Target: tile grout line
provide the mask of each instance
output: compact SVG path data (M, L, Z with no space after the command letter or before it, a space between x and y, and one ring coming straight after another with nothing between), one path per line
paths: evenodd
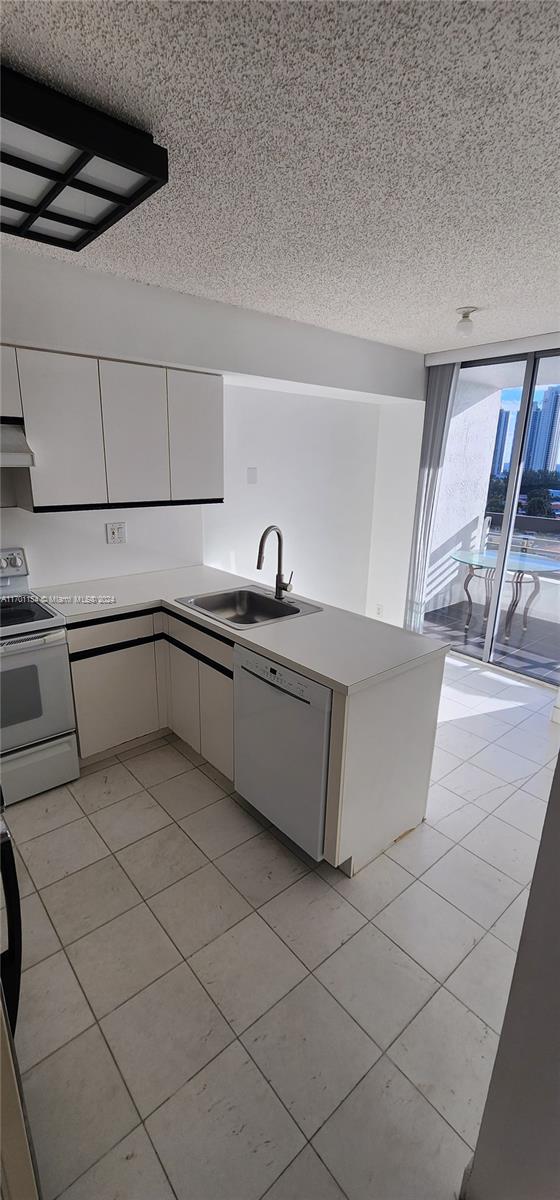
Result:
M362 928L364 927L366 923L374 923L375 919L388 905L389 904L392 903L392 900L388 902L389 903L382 908L375 914L374 918L369 918L356 907L352 902L347 900L346 897L342 896L340 892L332 885L330 883L328 880L323 879L322 881L328 885L339 897L340 899L345 900L345 902L350 904L350 905L364 920L364 924ZM262 1014L257 1018L256 1017L256 1021L260 1020L266 1013L271 1011L271 1009L275 1007L275 1005L281 1002L285 997L286 996L290 994L289 992L285 993L284 997L282 997L272 1005ZM266 900L258 907L254 906L251 901L248 901L249 904L253 912L254 912L258 915L261 915L259 911L259 908L261 908L270 901ZM288 944L276 930L273 930L273 931L287 947L290 951L291 953L295 955L295 957L299 959L299 957ZM243 1048L246 1053L248 1053L250 1058L254 1061L251 1054L240 1040L240 1036L235 1034L235 1030L232 1030L233 1036L234 1039L240 1042L240 1044ZM213 864L211 865L216 865L216 869L220 872L227 881L229 885L233 887L237 891L235 887L236 886L231 883L231 880L227 879L227 876L224 876L223 873L217 865L215 860L211 860L209 861ZM411 886L414 881L415 883L415 879L419 881L422 877L420 876L415 877L411 875L410 883L406 885L406 886L400 894L402 894ZM287 884L285 888L281 889L281 892L277 893L276 894L276 895L280 895L284 891L288 890L290 887L295 886L293 885L299 881L295 880ZM116 851L112 851L110 847L108 849L110 855L114 858L115 858L123 870L125 870L125 875L126 873L128 879L129 878L128 874L124 868L123 869L122 864L120 864L118 859L116 859ZM433 999L433 995L436 995L437 993L444 985L437 980L433 980L435 981L437 985L436 990L433 994L429 999ZM140 903L144 903L151 913L152 911L150 908L147 900L154 897L147 898L143 897L140 898ZM312 978L316 978L306 965L306 964L302 963L302 964L307 972L308 972L305 978L309 978L310 974ZM178 947L176 947L180 955L181 959L181 961L186 963L190 968L192 970L193 970L189 963L184 957ZM424 1099L427 1099L421 1091L416 1086L412 1081L410 1081L412 1086L415 1088ZM170 824L175 824L180 828L179 822L177 819L171 818ZM196 974L197 973L193 971L193 974L199 983L202 988L203 986L203 990L206 991L206 990ZM346 1012L348 1010L345 1010L343 1004L342 1006L336 997L332 997L339 1006ZM479 941L482 941L484 936L488 935L486 934L490 932L491 932L492 927L489 928L491 929L484 929L483 937ZM221 1012L222 1011L210 995L209 998L219 1011ZM347 1014L350 1018L353 1021L357 1024L360 1029L361 1027L358 1022L356 1022L354 1017L352 1017L352 1014ZM310 1145L311 1139L306 1137L302 1130L303 1135L306 1139L306 1143ZM169 935L165 929L164 931L166 935L172 943L174 945L173 939L169 937ZM364 1033L373 1043L373 1039L371 1039L371 1035L367 1033L364 1029ZM238 844L241 845L246 844L246 842L253 840L253 838L249 838L244 842ZM94 1016L94 1023L98 1025L99 1027L99 1020ZM442 857L442 858L446 856L444 855L450 852L448 851L453 848L452 844ZM469 1011L473 1011L467 1008L469 1007L465 1005L463 1001L459 1001L459 1003L462 1003L465 1008ZM445 1120L445 1119L440 1112L439 1114L439 1110L435 1109L435 1110L442 1119ZM37 889L37 895L38 893L42 902L42 896L41 898L40 893L42 889ZM82 868L79 868L79 870L86 869L88 865L89 866L93 865L95 864L86 864L86 867ZM187 876L182 876L182 878L186 878L191 874L193 874L193 872L189 872L188 871ZM135 907L139 907L139 905L134 905L129 909L124 911L131 911L131 909ZM326 1120L329 1120L330 1118L336 1110L335 1108L333 1111ZM260 1072L262 1075L263 1073L258 1066L257 1062L255 1065ZM315 1137L319 1130L322 1126L318 1127L320 1128L311 1136ZM345 1099L347 1099L351 1092L349 1092L347 1096L340 1102L343 1103ZM145 838L152 836L153 836L153 833L151 834L144 835ZM154 913L152 913L159 925L160 923ZM222 1016L224 1016L224 1019L230 1028L229 1023L225 1017L223 1013ZM89 820L89 814L84 814L85 818ZM144 838L138 838L140 839L136 839L136 842L144 840ZM347 944L345 943L348 941L352 939L346 939L346 942L341 943L341 945ZM468 956L472 951L473 947L468 953L465 957L469 957ZM271 830L273 838L275 836L275 832ZM417 964L424 970L426 969L421 965L423 964ZM303 980L301 980L295 986L295 987L299 986L299 983L303 982ZM462 1136L458 1134L457 1135L457 1130L454 1130L455 1134L460 1137ZM326 959L322 961L328 961L326 960L332 956L328 955ZM515 897L511 902L512 905L517 897ZM207 945L211 944L212 940L213 941L217 939L211 939L211 940ZM63 945L63 952L66 953L66 949ZM291 1113L289 1114L293 1122L294 1119L291 1114ZM405 953L407 952L402 951L402 947L399 947L400 951ZM396 1064L394 1064L397 1070L401 1070L396 1065ZM244 896L243 898L246 902L248 898ZM361 1082L361 1080L359 1080L356 1084L355 1086L358 1086L359 1082ZM95 830L95 827L91 821L90 823ZM152 895L154 896L159 894L161 894L157 892ZM260 836L260 834L256 834L252 837ZM399 1038L404 1030L404 1028L398 1036L399 1036ZM299 878L304 878L307 876L305 875L304 875ZM129 845L131 845L135 844L134 841L133 843L129 843ZM69 874L74 874L78 872L72 872ZM135 886L132 880L131 881L132 884L135 888ZM273 1087L272 1086L268 1080L267 1081L271 1087ZM493 815L491 814L486 814L486 818L489 815ZM241 1032L244 1033L248 1031L244 1030ZM251 1029L251 1025L246 1028ZM176 968L174 967L169 970L173 970ZM69 1039L69 1041L76 1040L74 1039ZM160 890L162 891L166 890L165 888ZM382 1053L387 1053L387 1051L383 1051ZM458 969L457 968L456 966L453 970L454 970ZM169 972L164 972L164 975L168 973ZM144 990L145 989L140 989L140 992ZM157 798L153 797L151 797L155 800ZM221 797L218 799L222 799L225 797ZM169 826L165 826L162 828L166 828ZM61 878L65 878L68 876L64 876ZM451 903L450 901L446 901L447 903ZM458 906L452 905L452 907L456 907ZM70 965L72 970L73 970L71 963ZM480 1016L477 1020L481 1020ZM119 1069L119 1071L119 1077L121 1074ZM451 1126L449 1127L453 1129L453 1126L449 1125ZM101 838L102 842L105 839ZM479 856L473 855L474 857L478 857ZM431 868L426 868L427 871ZM272 899L276 898L276 896L275 895ZM266 921L266 918L261 918ZM501 919L498 916L497 920ZM331 953L336 953L336 950ZM157 977L162 979L162 976ZM88 1026L89 1029L93 1026ZM30 1071L34 1068L29 1068ZM365 1075L360 1078L365 1078ZM264 832L267 830L264 830L260 832ZM223 853L227 853L230 851L227 851ZM179 882L179 880L175 881L173 882ZM53 881L53 883L57 882L59 881ZM45 885L46 887L52 885ZM463 910L457 909L461 912ZM470 914L463 914L467 916ZM389 936L386 934L384 934L384 936ZM150 982L156 982L156 980L152 981ZM331 992L328 994L332 996ZM278 1098L281 1102L282 1104L282 1102L278 1096ZM149 791L147 788L144 790ZM176 966L180 965L181 964L176 964ZM294 990L293 987L290 991ZM135 995L139 994L140 993L135 993ZM110 1052L112 1057L113 1057L111 1051ZM119 801L115 801L116 804ZM281 841L280 844L284 844ZM320 876L319 874L319 878L323 878ZM103 926L101 926L96 927L99 928ZM229 927L233 929L233 926ZM351 936L356 936L356 934L355 934ZM218 937L223 935L217 935ZM396 942L395 945L399 945ZM336 948L340 950L340 947ZM79 985L80 989L81 989L81 985ZM122 1002L126 1004L126 1001ZM476 1014L472 1014L476 1016L478 1015ZM407 1026L403 1027L407 1029ZM393 1043L389 1044L393 1046ZM269 1185L272 1187L273 1185L274 1184ZM54 832L52 831L46 831L49 832ZM196 841L194 844L197 845ZM101 860L95 860L98 861L103 861ZM315 968L314 970L318 969L319 968ZM449 974L453 974L453 971L452 972ZM428 1001L425 1003L429 1003L429 1000ZM247 918L241 918L243 919L241 920L245 919ZM86 935L88 934L84 935L82 936L88 936ZM288 1111L289 1112L290 1111L286 1109L286 1111ZM463 1140L464 1141L465 1140L461 1138L461 1140ZM217 803L218 801L213 802ZM108 807L112 807L110 806L105 806ZM98 811L102 811L100 810L95 810ZM236 847L231 848L235 849ZM268 922L265 923L268 925ZM77 940L81 940L79 939L74 939ZM78 979L78 984L79 984L79 980ZM128 998L132 999L133 997ZM63 1043L66 1044L70 1044L68 1043ZM128 1087L126 1090L127 1090L128 1093ZM274 1091L274 1088L271 1089ZM157 785L153 785L151 786L155 786ZM210 806L206 806L204 807L208 807ZM196 811L200 811L202 810L198 810ZM79 819L81 818L77 818L75 819ZM522 832L524 831L520 831L518 832ZM280 839L276 840L280 841ZM203 868L199 868L197 869L201 869ZM405 869L407 868L403 868L401 869ZM308 873L312 873L310 872L308 871ZM242 893L238 894L242 895ZM503 911L507 911L507 909ZM119 914L117 915L121 915L123 914ZM472 916L470 919L472 920ZM112 918L110 919L114 919L116 918ZM70 943L68 944L72 944L74 943ZM49 957L51 956L47 956L47 958ZM459 965L461 964L457 964L457 966ZM317 980L317 982L321 982L319 981ZM151 985L147 985L145 986L149 986ZM209 993L205 994L209 995ZM87 1002L87 998L86 996L86 1000ZM89 1004L88 1002L88 1006L89 1008ZM117 1008L119 1007L121 1006L117 1006ZM114 1011L116 1010L112 1010L110 1011ZM412 1018L412 1020L414 1019L416 1018ZM76 1036L80 1036L79 1034ZM212 1061L214 1060L210 1060L208 1061ZM39 1064L35 1064L33 1065L37 1065ZM186 1081L184 1082L188 1082L190 1081ZM351 1089L351 1091L353 1090L355 1089ZM140 1123L144 1124L144 1122ZM485 817L483 820L486 819ZM306 865L307 867L307 864L303 864ZM518 884L518 881L514 881L517 882ZM196 950L195 952L192 953L196 953ZM448 975L447 980L449 977ZM254 1024L255 1022L251 1023ZM390 1047L386 1048L389 1049ZM391 1061L392 1063L392 1060L388 1060ZM364 1073L367 1074L368 1072ZM194 1078L194 1075L193 1077L190 1078ZM265 1076L262 1077L266 1078ZM183 1085L180 1086L184 1086L184 1083ZM446 1123L450 1124L449 1122ZM133 774L133 772L130 773ZM464 802L467 803L467 801ZM97 829L96 832L98 832ZM429 974L429 972L426 973ZM286 1107L285 1104L284 1107ZM521 790L523 789L518 789ZM133 793L136 794L138 793ZM483 811L485 810L480 810ZM182 818L185 819L187 818ZM511 827L514 828L516 827ZM159 831L154 831L157 832ZM185 832L187 831L182 831ZM42 835L37 835L40 836ZM30 839L33 840L35 839ZM190 839L193 840L195 839ZM453 843L456 844L458 843ZM440 860L435 860L438 861ZM399 865L401 864L396 864ZM174 885L169 885L172 886ZM510 907L509 905L508 908ZM502 915L504 914L499 914ZM56 931L56 926L55 929ZM89 931L92 932L94 931ZM355 931L358 932L360 931ZM393 939L388 939L391 940ZM44 961L46 960L41 960ZM298 960L301 961L303 960ZM321 965L323 964L318 964ZM323 986L325 985L320 985ZM104 1014L107 1015L109 1014ZM414 1014L417 1015L419 1014ZM105 1038L104 1041L106 1040ZM393 1039L396 1040L398 1039ZM232 1044L234 1043L229 1043ZM57 1051L53 1052L54 1053ZM46 1056L49 1057L51 1056ZM40 1060L43 1061L45 1060ZM205 1068L200 1068L203 1069ZM126 1083L125 1086L126 1088ZM434 1107L436 1106L431 1106ZM296 1124L297 1126L297 1121ZM157 1155L157 1150L156 1153Z
M350 1200L350 1197L336 1178L319 1153L311 1143L311 1139L308 1139L305 1146L298 1153L294 1159L287 1165L276 1179L259 1198L259 1200L267 1200L273 1190L299 1156L308 1148L316 1155L329 1176L338 1188L344 1200ZM299 1200L303 1200L300 1196Z

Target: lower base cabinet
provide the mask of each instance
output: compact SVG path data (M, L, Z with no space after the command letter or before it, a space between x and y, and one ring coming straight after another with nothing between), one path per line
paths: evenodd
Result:
M175 622L168 635L175 640L146 640L117 649L118 641L134 638L166 638L166 631L154 627L149 615L68 631L72 673L80 754L82 758L109 750L120 744L156 731L165 724L229 779L233 779L233 645Z
M169 716L169 724L172 730L198 752L201 752L199 697L199 664L198 660L171 643L169 649L169 689L170 693Z
M154 642L86 658L72 662L72 675L79 741L80 756L84 758L156 730L159 726Z
M228 676L201 662L199 668L201 754L213 765L229 779L233 779L233 680Z

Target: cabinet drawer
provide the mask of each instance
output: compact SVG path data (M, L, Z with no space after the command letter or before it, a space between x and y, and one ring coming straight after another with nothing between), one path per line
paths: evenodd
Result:
M233 644L229 644L207 634L200 630L169 615L169 636L187 646L212 661L233 671Z
M71 664L80 751L83 758L154 731L159 728L154 642L75 661Z
M154 632L153 614L120 619L75 629L68 627L68 639L70 654L123 642L152 637Z

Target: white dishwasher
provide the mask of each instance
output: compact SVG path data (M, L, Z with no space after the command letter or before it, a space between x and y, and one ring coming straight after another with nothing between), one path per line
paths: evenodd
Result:
M234 651L234 704L235 786L240 795L313 858L319 861L323 856L331 704L332 694L330 689L260 655L236 645Z

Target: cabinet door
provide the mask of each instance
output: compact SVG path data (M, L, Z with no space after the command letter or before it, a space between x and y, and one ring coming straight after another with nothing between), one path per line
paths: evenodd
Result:
M229 779L233 779L233 680L211 667L201 662L199 666L201 750L202 755Z
M23 414L22 409L16 359L16 352L14 346L0 346L0 364L1 368L0 387L0 416L21 418Z
M83 758L159 729L154 642L75 661L71 664L80 753Z
M108 496L110 502L170 500L170 477L165 368L130 363L100 360L99 365L107 473Z
M199 661L170 643L169 669L170 689L169 724L173 731L196 750L200 752L199 675Z
M169 436L171 472L171 498L175 500L223 498L224 490L223 469L223 379L219 376L168 369L168 382Z
M91 358L30 350L18 350L18 358L24 419L27 438L35 456L35 465L30 471L33 505L47 507L107 504L107 492L97 360Z

